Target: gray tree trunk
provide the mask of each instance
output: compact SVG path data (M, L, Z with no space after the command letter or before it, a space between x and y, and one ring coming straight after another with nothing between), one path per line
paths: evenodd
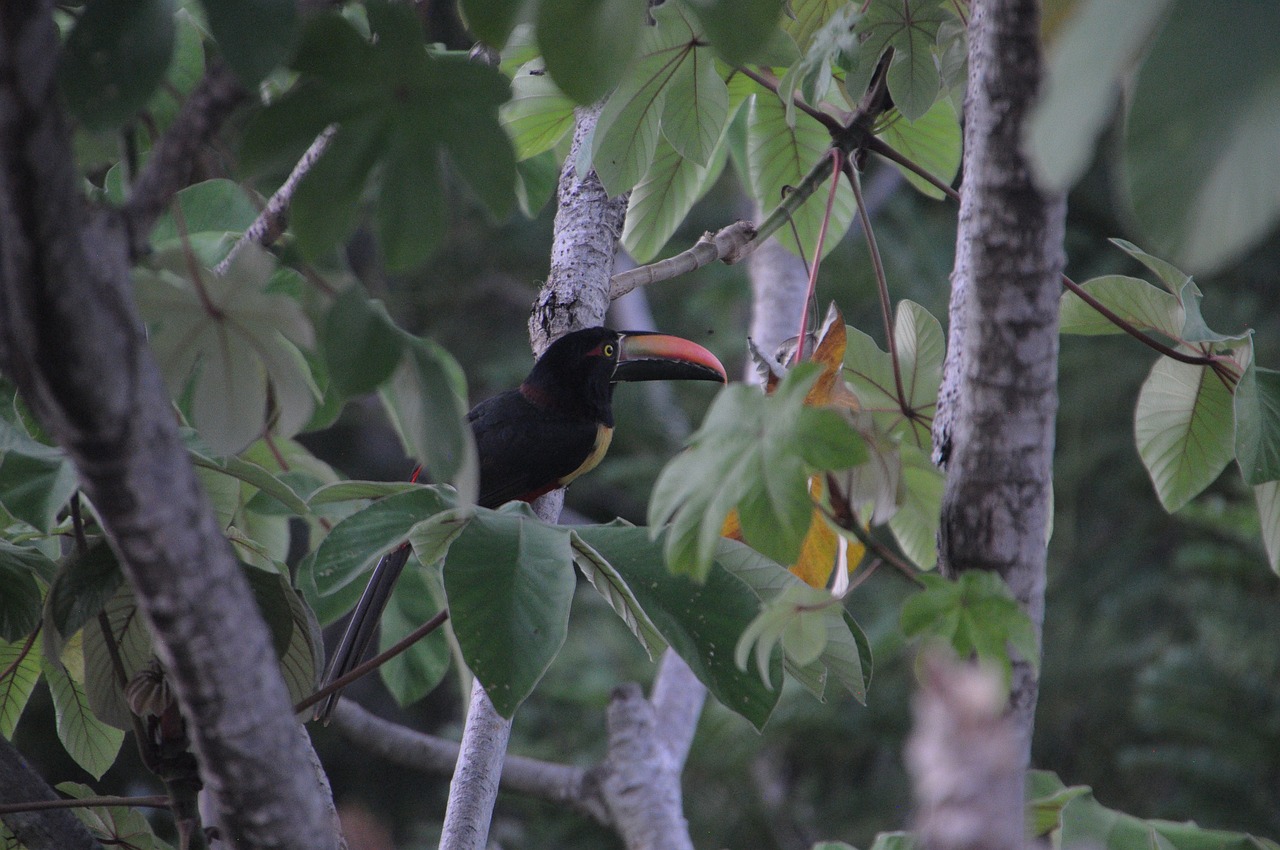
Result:
M131 296L129 229L120 214L87 208L80 192L66 123L58 104L55 72L60 42L49 0L10 0L0 5L0 364L50 434L66 449L134 589L185 718L206 787L217 800L221 828L236 847L313 849L335 846L325 800L308 760L306 737L299 736L266 627L195 475L179 436L168 395L152 357Z
M946 365L934 440L948 468L939 539L941 569L951 577L972 569L994 570L1003 577L1039 632L1043 620L1047 537L1051 510L1054 422L1057 406L1058 309L1063 265L1064 198L1044 194L1034 185L1023 149L1023 130L1043 73L1039 31L1039 3L1034 0L978 0L972 4L969 26L969 76L965 107L964 173L951 306L951 354ZM1015 659L1011 711L1019 726L1023 764L1028 760L1039 681L1030 659Z

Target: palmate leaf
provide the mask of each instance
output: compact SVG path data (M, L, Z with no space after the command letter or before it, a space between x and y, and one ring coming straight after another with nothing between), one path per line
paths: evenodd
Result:
M1107 275L1084 282L1081 287L1118 316L1140 330L1156 332L1175 340L1179 339L1185 323L1184 312L1176 296L1141 279L1120 275ZM1060 304L1060 332L1064 334L1093 335L1124 333L1122 329L1085 302L1076 294L1068 290L1063 293Z
M540 61L532 61L521 68L512 81L512 98L499 109L502 123L511 137L517 160L523 161L553 148L573 127L575 102L561 91L545 72Z
M32 636L12 643L0 642L0 737L11 740L19 719L42 673L41 656Z
M95 807L78 807L70 810L104 845L128 848L132 850L171 850L171 846L155 836L150 823L140 809L126 806ZM59 792L75 799L83 799L100 796L95 790L81 783L61 782L56 787Z
M944 182L950 184L958 172L962 151L962 132L956 112L949 99L940 99L931 106L925 114L914 121L902 119L891 121L879 134L883 141ZM893 162L893 164L913 187L928 197L940 200L946 196L943 192L911 170Z
M135 270L135 291L141 311L153 329L151 340L171 392L181 398L190 390L192 423L217 454L238 453L260 436L267 427L270 413L272 430L286 437L296 433L309 419L319 395L298 347L313 348L315 333L297 301L266 291L275 263L263 249L246 246L225 276L201 270L198 284L187 276L191 272L180 250L158 255L152 268Z
M1234 410L1236 427L1235 444L1236 459L1246 483L1256 485L1280 479L1280 372L1255 366L1251 359L1236 387L1234 395Z
M540 0L536 21L538 42L546 61L548 71L561 89L580 103L591 103L603 96L621 79L642 38L641 31L645 18L646 0Z
M847 328L848 343L845 355L845 377L865 409L871 411L889 434L900 434L921 449L930 445L929 424L935 411L945 352L945 338L938 320L916 302L905 300L899 303L895 320L895 332L904 398L900 400L890 355L880 350L870 336L852 327ZM902 412L903 403L914 415L909 418Z
M693 206L720 176L727 160L727 146L719 144L706 167L680 155L664 137L657 142L657 151L644 178L631 192L622 237L623 244L639 264L649 262L661 251Z
M1138 450L1164 508L1170 512L1178 510L1214 481L1235 455L1233 403L1231 392L1210 368L1160 357L1140 390L1135 417L1135 433Z
M403 345L397 327L381 301L369 298L359 286L352 286L342 292L330 307L322 329L321 341L332 385L345 396L357 396L373 391L387 379L401 360ZM359 356L350 356L357 351Z
M244 85L252 87L286 58L292 45L297 16L295 3L290 0L203 0L202 4L205 10L209 26L223 56Z
M673 3L653 8L656 25L645 30L636 62L602 109L593 139L591 159L609 195L617 195L635 186L649 168L655 154L660 128L674 148L695 162L705 164L728 119L728 94L694 22Z
M105 722L91 710L84 686L86 657L81 641L74 637L63 649L60 664L45 657L43 667L55 707L57 734L67 752L77 764L96 779L100 778L115 761L124 737L123 731Z
M700 22L717 54L728 64L735 66L751 62L768 62L770 45L782 17L783 0L685 0Z
M781 20L782 29L791 36L802 53L807 53L816 34L838 11L847 6L846 0L790 0L788 7L790 13Z
M925 115L940 94L942 83L934 57L939 28L949 17L940 6L940 0L872 0L857 28L865 36L856 55L856 63L848 66L847 88L854 97L860 97L867 87L881 55L888 49L893 49L893 57L887 76L887 85L894 102L905 118L913 122Z
M740 511L746 543L776 561L789 564L796 560L812 516L812 503L807 484L813 471L854 467L867 457L863 439L844 416L835 410L805 406L804 401L822 368L814 364L802 364L792 369L773 394L766 397L748 386L731 386L720 393L700 429L690 439L690 449L669 463L657 481L650 503L650 524L656 528L671 520L672 526L666 545L667 562L673 571L702 580L708 573L726 516L735 507Z
M748 114L746 157L750 174L750 186L754 197L763 210L773 210L795 186L799 185L820 158L826 155L831 143L829 134L816 120L804 114L796 114L793 126L788 120L786 105L774 97L755 97ZM789 250L807 258L812 258L825 212L828 193L825 188L808 197L791 218L800 240L798 246L789 226L779 231L777 238ZM853 190L843 178L838 186L823 250L824 256L835 248L849 228L856 210Z
M1252 487L1260 519L1261 534L1270 567L1275 572L1280 573L1280 481L1272 481Z

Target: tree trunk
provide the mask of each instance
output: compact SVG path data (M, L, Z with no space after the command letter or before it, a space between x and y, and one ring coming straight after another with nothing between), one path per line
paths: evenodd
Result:
M1033 183L1023 146L1023 129L1044 72L1039 39L1039 4L1034 0L977 0L972 6L969 27L969 75L965 109L964 174L951 305L951 350L945 371L934 440L948 468L939 541L941 569L951 577L972 569L995 570L1003 577L1039 632L1043 619L1047 536L1051 509L1051 474L1057 394L1058 310L1063 264L1064 198L1044 195ZM1039 681L1031 659L1015 659L1011 709L1019 727L1024 764L1028 758Z
M0 4L0 364L50 434L66 449L135 591L186 720L205 784L218 801L220 826L236 847L309 849L335 846L322 794L307 757L305 736L299 736L268 632L192 468L179 436L171 404L132 301L128 230L119 214L86 208L73 162L68 128L58 105L55 70L60 47L50 2L13 0Z

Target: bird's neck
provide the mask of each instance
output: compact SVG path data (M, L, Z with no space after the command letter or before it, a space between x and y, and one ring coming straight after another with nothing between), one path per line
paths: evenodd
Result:
M519 386L520 395L539 408L585 419L612 427L614 422L611 406L613 384L605 383L602 388L579 384L572 392L566 392L563 388L548 386L536 380L527 380Z

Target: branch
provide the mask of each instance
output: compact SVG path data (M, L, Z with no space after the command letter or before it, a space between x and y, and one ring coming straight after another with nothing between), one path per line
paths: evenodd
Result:
M217 803L219 825L234 844L270 848L333 848L322 792L308 768L307 745L293 735L296 726L268 631L196 476L175 424L170 398L150 351L132 297L127 228L122 216L86 210L55 83L60 41L49 4L28 0L0 6L0 254L0 365L45 428L67 452L122 564L186 720L204 783ZM178 127L159 144L129 207L135 234L145 230L179 183L169 161L189 158L238 98L224 72L213 71L179 115Z
M478 678L473 678L471 697L452 781L441 835L440 850L484 850L498 790L511 728L511 721L498 714Z
M132 240L130 248L132 258L143 256L148 252L147 240L155 221L167 206L175 193L186 186L192 172L192 165L201 149L211 140L234 109L247 99L247 94L227 65L216 61L207 68L205 76L192 92L165 133L156 143L146 164L137 177L123 210Z
M934 656L926 656L920 666L921 680L914 702L914 727L904 752L916 799L916 828L922 850L1025 850L1029 845L1024 834L1024 772L1018 723L1004 711L1005 695L1000 677L992 671Z
M337 124L332 124L320 133L300 158L284 182L268 200L260 214L241 236L215 268L216 274L225 275L237 255L249 244L270 245L283 234L287 226L288 214L293 195L302 179L316 163L327 148L338 128Z
M755 227L750 222L738 221L713 233L705 233L694 246L672 257L612 275L609 298L615 301L638 287L674 278L719 260L731 265L743 259L757 246Z
M452 775L461 748L457 742L419 732L380 718L347 698L334 709L333 724L336 729L361 748L402 766L437 775ZM610 822L600 794L584 768L558 764L510 754L503 765L500 780L500 789L567 806L607 826Z
M0 809L4 824L16 837L21 844L31 850L103 850L102 846L90 833L82 822L64 808L65 803L27 763L9 741L0 736L0 802L13 803ZM53 807L49 804L58 804L57 810L36 811ZM38 801L29 801L33 796L38 797ZM158 805L168 805L166 799Z

